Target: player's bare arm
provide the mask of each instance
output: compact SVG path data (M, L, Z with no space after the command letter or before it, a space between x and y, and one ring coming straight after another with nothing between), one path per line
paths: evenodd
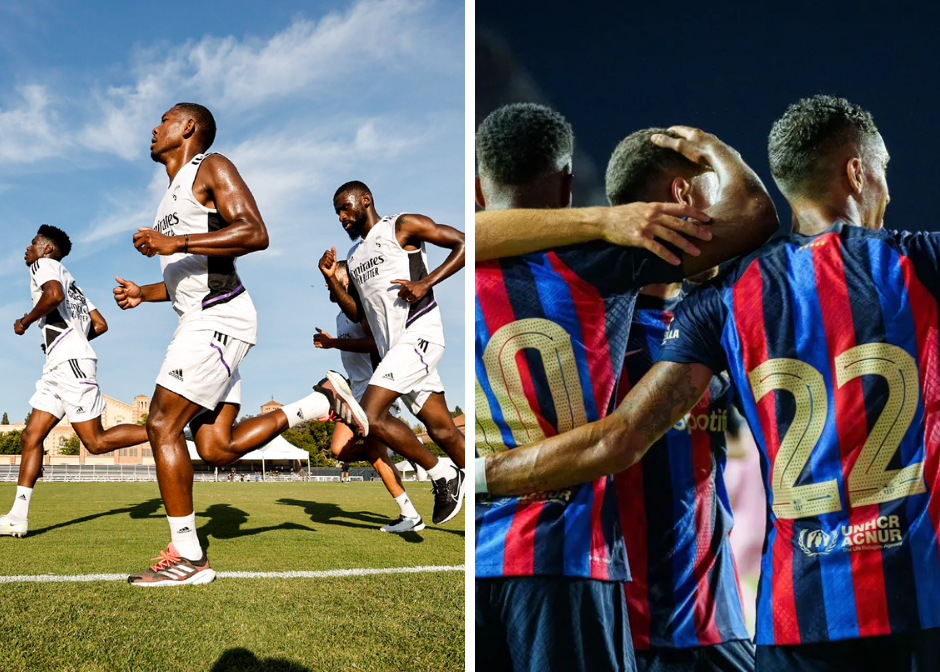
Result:
M151 228L140 228L134 236L134 246L146 256L187 253L211 256L236 257L266 249L269 243L267 231L253 196L232 162L222 155L212 154L203 161L193 185L193 194L205 207L218 210L227 225L218 231L203 233L173 236L166 236Z
M49 280L42 285L42 294L39 300L30 312L24 313L23 317L16 320L14 324L14 332L18 335L23 335L31 324L37 321L57 308L58 305L63 301L65 296L61 283L55 280Z
M627 469L641 459L649 447L695 406L707 389L713 374L710 368L702 364L682 364L661 361L653 367L631 391L614 413L600 420L535 443L490 455L485 458L486 491L493 495L516 495L567 488Z
M98 310L92 310L90 313L91 324L92 328L90 333L88 335L88 340L90 341L104 334L108 329L108 325L105 319Z
M378 351L374 337L370 335L362 338L352 339L334 338L327 332L319 328L315 328L318 333L313 336L313 340L315 347L325 349L336 349L342 351L360 353L377 353Z
M655 133L651 139L656 145L676 151L695 163L705 166L716 173L719 184L719 192L713 206L705 212L711 217L710 231L713 238L700 246L703 253L697 256L683 255L682 267L687 276L696 275L730 259L753 251L765 242L778 230L778 220L774 205L761 180L744 161L738 152L715 136L698 129L685 126L674 126L668 129L679 137Z
M131 281L116 276L115 279L118 284L113 291L115 300L118 306L123 310L131 309L143 302L162 302L170 300L166 286L163 282L140 286Z
M320 270L333 293L341 310L351 321L358 322L363 321L364 314L355 296L348 292L336 272L338 267L335 246L324 252L318 264Z
M707 214L688 205L676 203L633 203L619 206L554 209L509 209L477 212L475 216L475 260L480 261L513 256L597 240L628 247L645 248L672 265L679 265L682 261L659 241L670 243L689 255L696 256L701 251L689 238L709 241L712 235L708 227L701 224L711 221Z
M403 214L396 220L396 236L400 245L405 249L415 249L423 242L452 250L444 262L423 279L416 281L397 279L392 282L401 286L399 297L410 302L418 301L434 286L463 268L465 264L465 238L464 233L450 226L435 223L432 219L423 215Z

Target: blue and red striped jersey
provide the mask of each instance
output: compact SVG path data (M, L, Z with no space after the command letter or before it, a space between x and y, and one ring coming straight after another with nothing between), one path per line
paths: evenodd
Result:
M940 485L938 481L940 413L937 294L940 290L940 238L936 235L873 231L839 222L815 237L793 235L777 241L735 264L723 277L683 301L667 334L661 360L702 363L717 371L728 370L759 449L769 510L758 599L757 643L786 645L882 635L940 627L940 553L937 541L940 522Z
M512 258L478 263L475 270L476 451L478 456L527 444L599 419L613 408L615 391L625 352L637 289L649 283L676 281L682 272L644 251L597 242ZM476 576L480 578L510 576L563 576L627 582L629 574L611 476L567 490L524 497L478 498L476 509Z
M621 511L621 523L633 581L624 585L634 646L638 651L656 647L697 647L750 638L747 631L730 540L733 518L723 476L727 456L726 433L731 400L730 383L725 375L716 375L704 397L689 414L652 446L641 462L614 478ZM657 360L663 339L679 300L640 295L637 299L624 366L617 393L618 404Z

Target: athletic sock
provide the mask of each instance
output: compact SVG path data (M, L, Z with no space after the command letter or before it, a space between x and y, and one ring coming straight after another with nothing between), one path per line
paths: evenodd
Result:
M417 518L419 515L408 496L407 492L404 492L401 496L393 498L400 508L401 515L410 518Z
M8 515L15 522L25 522L28 518L28 514L29 506L33 489L23 486L17 486L14 503Z
M443 478L448 479L453 478L454 474L448 465L439 460L433 468L427 470L428 477L433 481Z
M288 420L289 427L293 427L298 424L308 420L314 420L327 416L331 410L329 402L326 396L318 392L314 392L301 400L285 405L280 410L284 412Z
M198 560L202 558L203 552L196 531L195 513L192 513L187 516L179 517L166 516L171 528L171 540L173 544L180 556L190 560Z

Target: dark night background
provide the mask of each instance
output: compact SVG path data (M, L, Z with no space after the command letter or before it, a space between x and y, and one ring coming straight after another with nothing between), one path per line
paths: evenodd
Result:
M838 94L871 110L892 157L887 176L892 200L885 219L887 229L940 230L940 226L922 200L936 189L937 103L940 80L937 8L905 8L862 4L755 3L717 6L713 3L631 3L543 1L537 4L476 1L476 123L501 104L523 100L545 102L565 115L573 125L578 153L574 163L576 206L603 202L602 180L607 160L615 145L632 130L685 123L712 132L738 150L764 181L775 200L782 223L788 228L791 212L770 178L765 145L770 127L792 101L819 93Z

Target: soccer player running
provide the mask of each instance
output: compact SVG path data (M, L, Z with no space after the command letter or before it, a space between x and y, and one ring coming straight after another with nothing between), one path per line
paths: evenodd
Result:
M487 117L477 131L478 203L487 209L485 226L486 255L530 253L476 264L476 454L511 455L531 443L602 418L612 406L619 374L625 358L635 299L640 287L655 283L671 283L701 272L734 255L753 250L777 229L776 214L760 181L735 152L711 135L687 175L689 181L707 168L716 175L699 180L710 187L711 206L706 213L683 203L657 204L636 203L614 208L559 209L571 204L572 129L561 115L540 105L518 104L500 108ZM524 670L612 670L635 669L623 584L631 578L619 522L619 502L612 478L598 473L592 482L573 488L548 489L531 497L478 498L476 509L476 600L477 658L485 668ZM650 247L650 233L677 246L679 267L656 257ZM678 217L710 222L710 236L696 224ZM696 236L700 249L674 232ZM654 241L658 255L676 256ZM538 253L539 246L562 246ZM622 248L611 241L635 244Z
M105 430L100 419L105 406L96 378L97 356L89 342L107 331L108 325L94 305L85 295L61 261L71 250L71 241L65 232L53 226L42 225L26 250L25 261L30 271L30 292L34 308L14 322L14 333L22 336L33 323L37 323L42 336L42 348L47 358L42 375L29 402L33 409L22 436L22 455L14 503L10 511L0 517L0 535L23 537L28 531L28 515L33 489L42 469L43 442L62 417L67 414L72 427L89 452L95 455L147 442L147 432L142 426L122 424Z
M142 286L118 277L114 295L121 309L131 309L142 303L171 301L180 321L158 376L146 428L153 448L158 480L171 531L171 542L159 561L148 570L129 577L129 583L143 587L208 583L216 577L197 537L192 493L193 471L183 432L189 422L198 454L208 465L224 466L265 443L288 428L306 420L327 418L333 411L367 434L368 424L340 374L331 371L310 396L269 413L234 424L240 405L241 378L237 368L256 340L257 316L252 302L235 269L235 258L267 247L268 235L254 198L231 161L220 154L206 154L216 135L216 125L210 111L201 105L181 103L168 110L152 133L151 159L164 165L171 182L158 208L153 229L140 228L133 238L135 247L146 256L160 255L164 281Z
M632 577L625 590L638 671L696 670L702 672L744 672L754 670L754 650L746 625L730 539L733 517L725 486L724 470L728 454L726 435L733 394L727 376L714 375L708 389L696 406L663 436L639 464L616 476L614 482L620 504L620 520ZM606 192L611 205L648 201L682 203L703 211L713 207L718 176L674 151L651 143L652 134L668 134L667 129L645 129L631 134L616 147L606 170ZM644 286L637 299L617 395L617 404L657 359L673 313L687 291L714 275L717 269L711 269L684 286L680 283Z
M449 226L438 224L423 215L403 214L381 217L376 213L372 193L364 183L355 180L338 187L332 203L343 228L355 243L347 256L349 292L336 274L337 262L334 248L325 252L318 265L345 315L355 323L366 317L381 359L360 402L368 416L370 436L423 467L431 478L435 499L432 521L440 525L458 514L464 497L464 435L457 429L448 410L437 366L445 350L440 310L432 288L461 269L464 264L464 234ZM451 457L455 465L442 464L421 442L406 424L389 414L390 406L400 397L427 428L430 438ZM450 253L440 267L428 273L425 243L449 249Z
M517 493L564 486L631 465L646 448L693 407L716 372L728 369L761 453L769 509L757 614L757 668L760 672L783 670L937 670L940 662L940 562L937 539L938 417L937 295L940 289L940 235L883 231L883 217L889 198L886 178L887 150L870 113L845 99L817 95L790 106L771 131L769 146L772 175L793 209L794 233L739 261L713 283L681 302L659 361L610 417L514 454L499 455L482 465L491 492Z
M423 530L425 525L404 488L399 471L390 460L389 449L370 437L359 444L352 429L343 423L336 423L331 443L331 451L336 458L342 461L343 470L342 479L348 478L348 462L366 459L371 463L400 509L400 515L395 521L380 528L382 532L400 533ZM361 401L378 361L378 352L374 337L365 331L360 323L354 323L340 310L336 322L336 338L318 328L314 338L315 347L339 350L344 368L350 381L350 387L356 399ZM349 282L346 261L338 261L336 272L343 286L347 288ZM389 410L396 417L401 407L397 400ZM334 294L330 289L330 302L338 302Z

